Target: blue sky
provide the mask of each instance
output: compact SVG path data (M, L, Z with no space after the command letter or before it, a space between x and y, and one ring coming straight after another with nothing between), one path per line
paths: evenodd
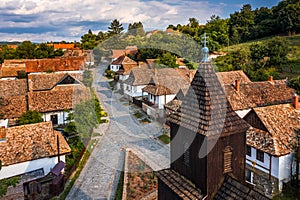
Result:
M107 31L107 28L113 19L117 19L127 28L128 23L132 23L139 20L143 23L146 30L158 29L163 30L170 24L186 24L189 18L194 17L199 20L199 22L203 24L214 14L224 18L229 17L230 13L240 10L243 4L251 4L253 9L263 6L270 7L278 4L279 0L250 0L246 1L238 0L213 0L209 1L201 0L164 0L160 1L154 0L104 0L63 0L0 0L0 41L20 41L29 40L37 42L55 41L59 41L63 40L68 41L79 41L81 36L90 29L96 33L99 31Z

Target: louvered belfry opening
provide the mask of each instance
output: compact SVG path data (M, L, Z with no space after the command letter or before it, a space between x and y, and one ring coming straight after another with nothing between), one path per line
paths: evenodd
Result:
M223 163L223 167L224 173L227 173L232 172L232 147L228 146L224 149L224 153L223 156L224 156L223 160L224 158Z

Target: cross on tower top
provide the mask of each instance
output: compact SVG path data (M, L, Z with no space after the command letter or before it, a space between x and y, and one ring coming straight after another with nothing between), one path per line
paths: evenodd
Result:
M206 36L206 33L203 34L205 35L201 38L204 39L203 42L204 47L206 47L207 43L208 43L207 39L210 37Z
M208 62L209 61L208 57L209 51L208 47L206 46L208 42L207 40L208 36L207 37L205 32L204 35L202 38L204 39L203 43L204 47L202 49L203 57L202 61L204 62Z

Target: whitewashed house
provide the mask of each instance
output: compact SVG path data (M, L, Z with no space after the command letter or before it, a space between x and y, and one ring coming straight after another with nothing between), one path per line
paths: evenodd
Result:
M288 104L282 104L256 108L252 109L244 118L245 121L252 126L247 132L247 144L246 167L246 180L258 189L262 190L266 195L271 196L281 191L283 187L283 184L291 180L291 174L295 174L295 164L293 161L294 152L296 149L296 144L298 139L296 131L300 130L300 112L298 108L298 96L294 105Z
M154 72L153 70L142 68L133 68L130 73L128 78L124 81L123 82L123 89L124 97L125 97L132 101L133 98L136 97L142 97L143 93L142 89L148 85L152 76L152 75ZM147 95L145 92L144 95Z
M53 125L58 125L65 124L66 119L68 116L69 111L71 111L75 105L77 103L90 97L89 89L87 88L78 80L82 78L82 73L79 72L75 73L68 73L58 72L56 73L37 73L28 75L28 83L29 87L28 100L29 110L34 110L42 113L44 121L52 121Z
M109 66L109 70L116 72L118 72L120 70L126 70L124 69L129 68L138 67L137 62L136 62L128 57L124 55L121 56L116 59L117 60L112 61L110 65Z
M186 91L190 84L190 81L188 77L178 73L176 69L162 69L156 71L152 77L148 85L142 89L143 93L147 94L143 100L142 109L150 116L154 118L164 118L164 106L175 98L176 94L180 91Z
M54 130L51 122L44 122L40 123L18 126L7 128L0 128L0 159L2 162L2 168L0 171L0 179L7 178L28 173L36 172L40 176L42 176L49 173L51 169L58 163L58 148L57 143L59 142L60 161L65 162L65 155L71 152L71 150L61 133Z

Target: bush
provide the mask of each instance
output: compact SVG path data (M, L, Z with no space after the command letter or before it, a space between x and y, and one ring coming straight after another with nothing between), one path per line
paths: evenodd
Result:
M33 111L29 110L22 114L22 115L19 120L19 125L31 124L36 123L43 122L42 114L36 111Z
M106 77L110 79L112 79L114 76L115 72L111 70L106 70L105 73L106 73Z

